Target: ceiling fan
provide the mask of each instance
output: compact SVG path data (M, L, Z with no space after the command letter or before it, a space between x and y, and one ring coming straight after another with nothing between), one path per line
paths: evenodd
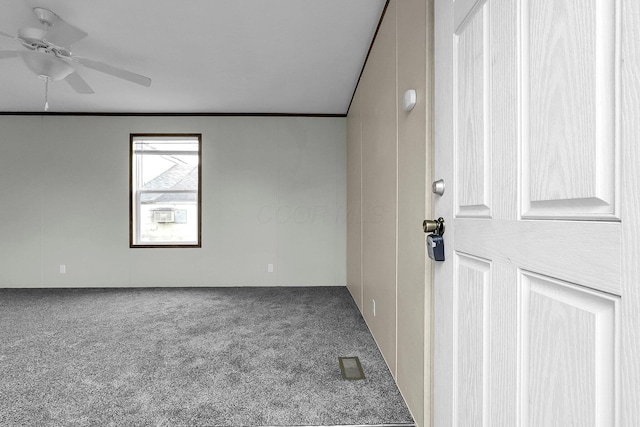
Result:
M0 35L14 40L20 43L27 50L0 50L0 59L20 57L28 68L37 76L45 82L45 111L48 111L48 84L52 81L65 80L74 91L80 94L93 94L93 90L89 85L78 73L76 68L78 64L91 69L147 87L151 85L150 78L97 61L73 55L71 51L71 46L88 35L86 32L68 23L50 10L36 6L33 11L41 24L41 28L26 27L18 30L18 36L13 36L0 30Z

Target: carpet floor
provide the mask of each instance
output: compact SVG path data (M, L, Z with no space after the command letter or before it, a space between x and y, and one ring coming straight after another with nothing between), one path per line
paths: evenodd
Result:
M351 425L414 425L411 416L374 341L348 291L345 287L276 288L28 289L0 289L0 426L85 426L320 426ZM358 356L367 379L355 381L342 380L338 362L339 356Z

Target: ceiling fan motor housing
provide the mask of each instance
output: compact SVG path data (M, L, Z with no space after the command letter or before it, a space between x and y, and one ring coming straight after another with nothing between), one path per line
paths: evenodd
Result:
M38 28L26 27L18 30L18 37L24 46L30 49L34 49L40 46L44 46L43 40L46 34L46 30Z

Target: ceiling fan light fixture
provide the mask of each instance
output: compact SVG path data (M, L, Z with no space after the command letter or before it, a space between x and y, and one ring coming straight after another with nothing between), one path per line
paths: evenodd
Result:
M73 67L65 61L50 54L36 51L21 51L20 55L27 67L38 76L45 77L52 81L58 81L64 79L74 71Z

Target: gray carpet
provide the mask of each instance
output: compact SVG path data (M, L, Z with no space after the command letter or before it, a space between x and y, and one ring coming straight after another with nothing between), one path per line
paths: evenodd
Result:
M32 290L0 289L0 426L80 425L124 426L285 426L413 424L412 419L364 322L345 287L319 287L315 288L216 288L84 289ZM358 381L342 380L338 363L338 356L359 356L367 379Z

